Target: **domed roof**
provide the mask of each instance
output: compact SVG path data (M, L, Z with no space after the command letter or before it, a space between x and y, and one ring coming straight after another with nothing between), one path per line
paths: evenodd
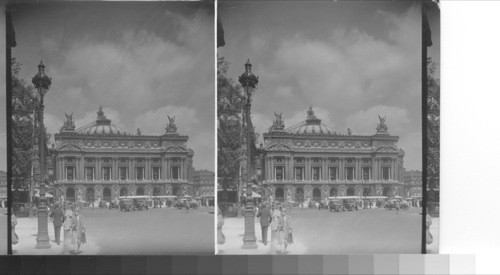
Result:
M78 134L87 135L93 135L97 134L106 135L114 134L116 135L120 135L124 134L124 131L115 125L111 123L111 120L106 118L103 111L101 105L97 114L98 115L97 120L92 123L75 130Z
M291 127L285 130L287 133L296 135L303 134L334 134L334 131L327 126L325 124L321 123L321 119L318 119L314 114L311 106L307 112L307 119L297 125Z

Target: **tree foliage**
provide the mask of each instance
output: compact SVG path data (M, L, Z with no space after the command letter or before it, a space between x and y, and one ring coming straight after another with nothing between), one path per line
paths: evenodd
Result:
M244 155L245 151L242 145L244 140L243 138L244 134L241 130L244 128L242 113L244 109L245 99L241 86L232 79L227 76L229 65L223 58L219 58L217 72L217 105L218 127L218 177L223 189L230 189L234 188L238 181L239 175L240 163Z
M428 134L428 142L427 167L427 184L429 188L439 188L440 174L439 172L440 168L440 81L436 74L437 68L437 64L428 57L427 64L428 69L427 72L428 76L427 79L428 83L427 112Z
M32 160L37 158L38 150L38 135L36 135L38 130L35 113L38 109L39 103L34 87L29 84L24 80L19 78L19 74L21 65L13 58L11 63L12 75L12 125L11 129L13 154L12 155L12 177L14 189L22 189L28 187L31 171Z

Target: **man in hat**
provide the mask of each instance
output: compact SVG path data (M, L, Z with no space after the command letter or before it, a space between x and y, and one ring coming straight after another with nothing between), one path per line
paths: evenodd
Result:
M267 244L267 234L268 228L272 220L272 215L269 209L264 205L263 205L258 212L257 216L258 218L260 217L261 230L262 236L262 241L266 246Z
M58 246L59 244L60 246L60 233L61 227L64 221L64 213L61 208L60 208L58 203L56 203L55 206L54 210L51 211L50 216L53 220L54 229L55 235L55 240Z

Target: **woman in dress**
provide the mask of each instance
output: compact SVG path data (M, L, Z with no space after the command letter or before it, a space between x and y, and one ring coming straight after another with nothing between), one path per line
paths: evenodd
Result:
M85 243L85 239L84 234L85 236L84 218L83 216L79 214L80 210L79 208L75 208L72 219L71 220L72 242L73 250L75 254L79 254L81 252L80 250L80 246Z
M71 209L69 205L68 204L65 208L64 220L63 224L64 228L64 231L69 231L70 229L71 224L72 220L72 216L73 214Z
M281 246L281 253L284 254L287 252L287 246L293 242L293 241L290 237L292 233L292 230L290 218L287 207L282 207L281 212L281 216L279 220L278 227L279 243Z

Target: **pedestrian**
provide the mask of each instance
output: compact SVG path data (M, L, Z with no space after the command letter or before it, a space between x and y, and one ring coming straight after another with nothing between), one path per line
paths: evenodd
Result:
M286 208L282 208L281 211L281 216L279 220L278 227L279 243L281 246L281 253L284 254L288 251L287 250L288 245L293 243L293 237L291 224L290 217Z
M219 208L221 207L217 207L218 214L217 231L217 242L220 246L221 245L225 243L225 237L222 231L222 227L224 223L224 221L221 209Z
M278 243L278 226L279 220L281 216L281 212L276 204L273 204L272 211L271 231L271 251L274 251L275 248L277 243Z
M71 209L70 205L66 205L65 210L65 216L63 224L64 225L64 229L65 231L69 231L70 230L73 213L73 211Z
M59 245L60 245L60 235L61 227L63 224L65 217L65 213L60 209L59 204L56 203L54 206L54 210L50 212L50 217L52 218L54 229L55 238L55 242Z
M268 208L264 207L261 207L257 215L258 219L260 216L260 221L262 236L262 242L265 244L263 245L267 245L267 234L268 228L270 224L272 221L272 215Z
M17 233L16 235L15 228L17 224L17 219L14 213L12 213L11 216L11 241L12 245L18 244L19 240Z
M77 206L74 211L74 215L73 215L71 224L72 236L72 243L74 254L78 254L81 253L80 248L80 246L86 242L86 236L84 224L84 216L79 214L80 210Z

